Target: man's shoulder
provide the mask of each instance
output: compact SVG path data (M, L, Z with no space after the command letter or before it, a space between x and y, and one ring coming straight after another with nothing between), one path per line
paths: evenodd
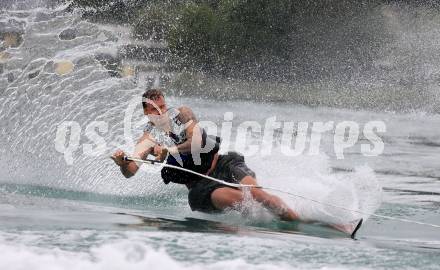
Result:
M178 118L182 123L186 123L192 120L193 121L197 121L197 120L194 113L193 112L188 106L182 106L178 108L179 113Z
M190 107L186 106L181 106L177 108L178 112L182 113L186 113L191 112L192 114L192 109Z

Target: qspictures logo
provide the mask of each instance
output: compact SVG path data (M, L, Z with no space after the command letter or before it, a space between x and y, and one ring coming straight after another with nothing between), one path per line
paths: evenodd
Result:
M204 128L208 134L220 136L222 140L221 147L222 151L236 151L246 156L260 155L265 156L270 156L274 149L274 145L278 145L281 154L289 157L303 155L319 155L323 151L322 142L324 136L331 136L333 144L330 148L337 159L345 159L344 152L360 143L360 153L365 156L372 157L381 155L384 150L384 143L381 137L386 131L386 124L379 120L365 122L347 121L308 122L304 121L278 121L276 116L270 116L263 121L257 121L250 119L240 122L234 121L234 112L227 112L223 114L223 119L220 123L203 119L196 124L194 132L200 132L200 128ZM81 154L92 157L96 157L107 154L116 143L106 141L105 137L109 129L109 123L102 121L92 121L83 128L79 122L73 121L64 121L58 125L55 141L55 149L63 155L67 164L72 165L75 159L75 155ZM139 138L134 137L133 130L150 122L162 122L173 121L167 111L156 115L146 115L140 120L134 121L143 113L140 98L133 98L128 104L124 112L123 123L123 137L126 143L119 147L129 151L134 149ZM190 149L196 165L199 161L200 154L210 152L214 146L210 143L202 147L194 145ZM154 101L149 101L151 105L155 106ZM250 137L258 138L251 141ZM152 140L152 144L158 143ZM186 123L186 127L191 123Z

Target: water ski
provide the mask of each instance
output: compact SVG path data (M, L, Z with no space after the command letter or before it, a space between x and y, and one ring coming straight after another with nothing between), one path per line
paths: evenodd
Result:
M355 239L355 236L357 232L360 228L363 222L363 221L362 217L361 219L355 220L347 224L341 225L331 225L332 228L334 228L339 231L349 234L352 239Z
M357 232L360 228L362 225L363 221L362 217L358 222L355 228L351 234L352 235L350 235L352 239L355 239L355 236Z

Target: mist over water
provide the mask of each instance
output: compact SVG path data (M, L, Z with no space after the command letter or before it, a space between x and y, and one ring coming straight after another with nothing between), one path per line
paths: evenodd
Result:
M226 79L217 79L204 75L194 76L200 86L188 84L182 91L195 96L205 96L227 100L233 98L263 101L286 101L313 106L325 106L382 111L439 113L440 101L438 88L439 76L438 46L440 38L438 31L440 21L438 8L423 4L394 2L387 4L370 1L360 3L347 1L345 6L336 2L329 2L327 9L316 7L316 14L305 10L294 19L294 26L290 35L283 55L274 59L267 59L249 65L248 70L243 71L237 70L238 75L242 72L251 76L243 78L231 76Z
M440 169L438 165L440 140L439 47L439 11L423 5L385 4L369 8L361 16L355 12L339 23L328 16L320 20L299 19L297 34L291 37L291 60L258 79L228 78L193 72L185 82L186 73L157 71L142 75L126 75L123 68L133 63L125 59L111 62L122 54L122 47L133 42L127 29L119 26L93 23L82 18L80 10L67 11L68 4L55 1L3 1L0 5L0 207L0 249L7 255L0 259L0 266L7 268L12 265L27 267L35 265L74 269L97 269L112 266L107 257L115 258L119 267L153 267L164 264L174 269L237 268L285 269L308 268L402 268L409 267L433 269L438 265L439 237L435 229L371 218L361 230L360 243L347 242L323 228L276 223L271 215L257 207L246 218L233 211L219 216L190 212L186 188L176 185L164 185L158 172L146 168L133 178L124 179L109 157L118 147L131 153L133 144L141 134L144 122L139 98L148 85L167 86L167 102L174 107L189 105L201 120L209 120L221 127L226 112L234 112L231 148L237 146L237 128L243 121L257 121L262 127L269 116L281 121L356 121L362 126L373 120L384 121L388 130L380 136L385 144L384 153L377 157L367 157L361 154L360 145L365 138L346 151L344 160L336 159L333 145L334 131L324 135L319 155L304 154L297 157L286 157L280 151L279 130L275 130L275 139L270 157L259 153L245 159L257 174L260 184L367 213L378 213L439 224ZM275 192L304 217L334 223L353 219L359 215ZM57 135L60 125L66 122L73 123L67 137L72 144L72 129L80 130L78 143L69 156L58 151L56 144L68 146L69 140L59 141ZM106 146L100 150L88 135L93 124ZM256 133L244 144L261 146L264 134ZM171 83L163 80L164 75L170 76ZM129 215L114 215L118 211Z

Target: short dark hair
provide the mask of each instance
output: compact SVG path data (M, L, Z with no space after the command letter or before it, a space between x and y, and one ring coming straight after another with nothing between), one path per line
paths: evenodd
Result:
M143 108L147 108L146 107L148 103L146 102L149 100L156 100L160 98L160 97L164 97L163 91L160 89L148 89L147 92L146 90L142 96L142 104Z

